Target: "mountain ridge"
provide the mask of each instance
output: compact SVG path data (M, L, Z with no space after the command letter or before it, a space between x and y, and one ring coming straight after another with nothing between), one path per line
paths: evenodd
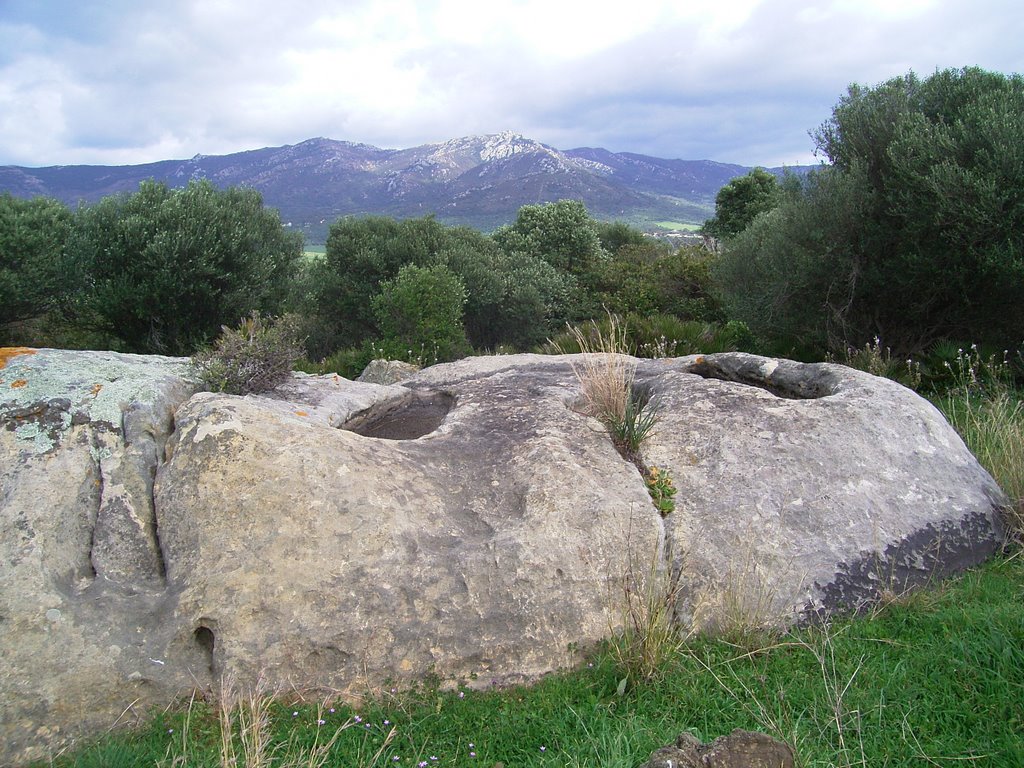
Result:
M302 229L311 243L324 242L329 224L341 216L378 214L402 218L431 215L446 223L467 225L486 230L513 220L520 206L569 198L582 200L595 218L624 220L643 227L662 221L699 224L713 213L715 193L729 180L748 171L749 167L712 161L668 159L587 147L563 151L510 131L493 134L453 138L443 142L402 149L390 149L318 136L295 144L254 149L225 155L196 155L186 160L165 160L129 166L70 165L41 167L0 166L0 190L22 197L41 195L56 198L68 204L92 203L109 194L134 191L142 180L154 179L179 188L194 179L207 179L217 186L249 186L261 191L266 206L278 209L285 224Z

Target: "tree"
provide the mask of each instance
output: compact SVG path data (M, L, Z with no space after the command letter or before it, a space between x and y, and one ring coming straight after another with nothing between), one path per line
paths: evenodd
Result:
M721 188L716 195L715 216L704 223L703 229L705 233L722 240L734 237L744 230L757 216L770 210L777 204L779 197L779 185L775 176L761 168L755 168L745 175L734 178Z
M561 200L557 202L540 205L528 205L520 207L515 223L498 229L493 236L506 253L520 252L534 256L571 275L584 275L608 257L601 245L596 222L590 217L583 203L575 200Z
M628 246L643 248L647 246L657 247L655 241L645 236L643 232L623 222L617 221L613 222L596 222L597 230L600 243L603 249L612 256L616 256L621 248Z
M900 353L921 351L942 338L1005 347L1020 345L1024 323L1024 141L1024 79L970 68L942 71L922 80L912 73L871 88L853 85L814 135L818 148L833 163L788 199L782 211L727 247L720 276L733 306L746 305L750 327L774 325L810 335L832 347L862 345L876 336ZM771 324L750 314L758 305L773 312Z
M164 184L147 180L135 194L108 197L77 213L69 247L90 269L92 285L88 303L105 330L120 340L126 351L180 355L190 354L214 339L223 325L233 325L256 309L273 315L281 308L302 249L301 235L286 233L276 212L264 208L260 194L253 189L231 188L220 192L207 181L192 182L183 190L171 190Z
M395 280L403 267L411 265L423 268L442 266L459 278L466 294L461 323L470 342L478 348L493 348L503 343L523 347L542 341L560 321L571 296L572 279L537 257L524 253L506 254L492 238L470 228L446 226L429 217L403 221L383 217L339 220L331 226L324 260L313 266L309 292L317 321L310 330L309 352L316 357L326 356L339 348L363 345L385 334L373 302L386 282Z
M461 280L445 266L418 267L412 263L401 267L395 279L382 282L380 294L373 299L372 306L377 317L386 356L397 359L416 359L429 364L456 359L468 353L469 347L462 321L467 295Z
M861 271L860 258L868 194L861 174L844 174L832 169L823 169L787 185L778 206L757 218L729 242L712 269L715 281L721 288L728 316L745 322L754 334L780 348L780 352L818 358L829 348L844 349L849 332L847 318Z
M72 294L82 289L82 274L67 256L66 246L72 218L71 212L59 201L38 197L27 200L4 193L0 198L0 327L19 321L35 318L59 307Z

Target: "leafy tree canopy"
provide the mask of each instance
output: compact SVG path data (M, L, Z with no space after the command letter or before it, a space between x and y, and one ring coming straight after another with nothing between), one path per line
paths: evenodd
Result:
M164 184L147 180L135 194L108 197L78 212L69 248L90 273L93 285L89 303L105 330L120 340L127 351L187 355L211 341L225 324L234 324L254 310L273 313L280 308L302 249L301 235L286 233L276 212L264 208L260 194L253 189L233 188L221 191L206 181L192 182L183 190L171 190Z
M420 267L410 263L400 268L396 277L381 284L381 291L372 301L382 335L384 352L390 358L413 360L428 364L456 359L468 353L469 347L462 321L467 295L462 280L444 265Z
M767 331L766 323L824 340L831 346L859 346L876 336L900 352L920 351L941 338L1016 347L1024 336L1024 140L1024 79L969 68L942 71L922 80L912 73L871 88L853 85L814 135L819 149L834 164L794 190L775 215L759 221L726 249L720 274L732 307L744 307L742 319Z
M12 322L30 319L57 308L69 295L80 290L82 278L74 264L67 258L65 248L71 225L72 214L63 204L55 200L39 197L27 200L5 193L0 196L0 328Z
M744 230L759 214L769 211L779 202L779 185L775 176L762 168L755 168L745 175L734 178L720 189L716 196L715 216L705 222L703 229L707 234L722 240L734 237Z
M493 236L495 240L507 253L520 252L542 259L558 269L572 275L583 275L608 257L602 247L597 224L589 215L583 203L575 200L561 200L557 202L539 205L528 205L521 207L513 224L498 229Z

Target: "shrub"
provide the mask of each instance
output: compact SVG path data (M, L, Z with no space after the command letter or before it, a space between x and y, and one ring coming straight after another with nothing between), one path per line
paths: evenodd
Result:
M193 363L205 388L209 391L237 394L259 393L272 389L289 378L293 366L302 354L302 340L299 334L297 318L285 316L275 321L266 321L255 311L250 317L243 319L237 329L224 327L213 348L193 356Z
M312 374L337 374L350 379L356 379L373 359L383 354L381 350L377 349L370 341L361 346L342 349L335 352L316 362L305 359L299 359L293 369Z
M418 358L421 365L447 361L464 357L470 350L463 324L463 317L467 294L462 280L444 265L420 267L411 264L401 267L395 279L381 283L381 292L372 302L383 338L380 344L387 359L399 359L413 362L413 358Z
M842 361L847 366L870 373L876 376L888 378L916 391L920 387L922 380L921 365L910 358L904 360L895 358L888 347L883 348L879 338L875 337L872 343L868 343L862 348L848 348Z
M161 183L146 180L133 195L108 196L95 205L78 209L68 243L68 255L90 271L89 290L84 292L82 322L95 318L100 329L119 339L125 351L189 356L211 342L224 324L255 311L279 313L302 252L301 235L284 230L277 212L264 208L261 195L255 189L235 188L220 191L207 181L191 182L185 189L173 190Z
M730 351L748 351L753 348L754 338L744 322L730 321L724 325L695 321L684 321L673 315L660 314L647 317L629 314L622 326L621 348L624 353L646 358L662 358ZM594 348L599 335L611 333L610 319L594 321L581 326L568 327L566 331L549 340L539 351L548 354L570 354Z
M1024 148L1024 77L969 69L940 71L922 80L912 73L869 88L852 85L814 137L818 148L831 163L801 179L784 179L778 206L758 215L727 243L715 270L730 315L745 320L760 338L838 352L881 335L900 356L920 352L942 338L968 338L1001 348L1018 343L1024 322Z

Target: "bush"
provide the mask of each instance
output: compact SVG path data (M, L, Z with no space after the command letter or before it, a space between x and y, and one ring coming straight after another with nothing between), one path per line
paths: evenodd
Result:
M349 379L356 379L372 360L382 355L383 351L378 349L370 342L366 342L362 346L342 349L335 352L316 362L305 359L299 359L293 369L308 373L320 375L329 374L337 374Z
M256 312L242 321L237 329L225 327L212 348L193 357L193 363L205 388L209 391L243 395L267 391L286 381L290 377L293 366L302 354L302 342L297 319L293 316L286 316L274 321L265 321Z
M732 316L745 320L759 337L841 354L849 346L859 347L878 335L901 357L923 351L940 339L967 338L1002 349L1019 342L1024 320L1024 180L1024 78L970 69L941 71L923 80L912 74L869 88L853 85L815 136L817 147L832 163L802 180L784 179L777 207L761 213L726 244L716 273Z
M750 351L754 344L753 336L745 324L739 321L730 321L724 325L694 321L684 321L672 315L657 315L649 316L629 315L620 323L621 343L624 353L646 358L663 358L731 351ZM564 332L551 339L538 350L546 354L568 354L586 351L585 347L594 347L599 337L610 333L609 318L577 326L571 326Z
M921 365L910 358L904 359L896 359L888 347L883 348L880 340L877 336L872 342L859 349L848 348L841 362L850 367L893 380L915 391L920 387L922 380Z
M381 292L372 302L382 336L381 346L387 359L398 359L425 365L452 360L465 356L470 350L463 324L463 314L466 301L466 293L462 280L443 265L423 268L410 264L401 268L395 278L381 284Z
M209 182L191 182L186 189L173 190L161 183L146 181L135 194L106 197L97 204L77 211L67 250L90 271L91 285L81 322L97 317L99 328L117 338L126 352L189 355L211 342L224 324L255 311L278 313L289 292L291 279L301 256L301 235L284 231L277 212L265 209L259 192L248 188L215 189Z

